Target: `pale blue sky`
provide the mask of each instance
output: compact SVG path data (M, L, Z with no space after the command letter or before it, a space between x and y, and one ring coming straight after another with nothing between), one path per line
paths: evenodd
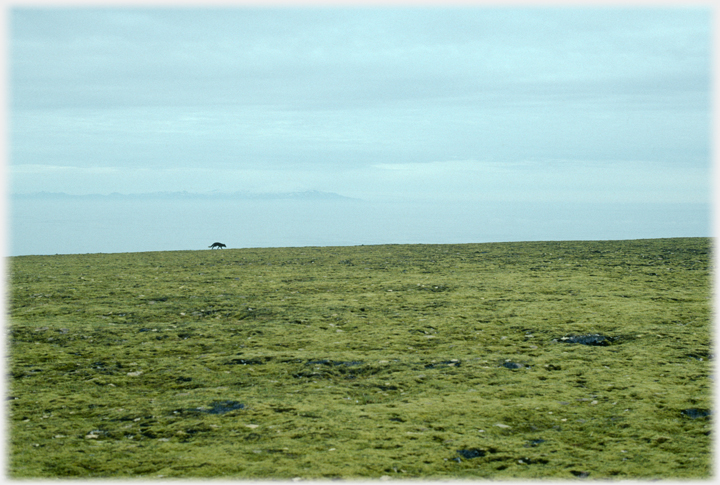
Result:
M131 193L162 191L276 192L318 190L368 200L711 203L710 159L711 11L707 8L539 8L191 9L126 9L15 8L9 14L10 192Z

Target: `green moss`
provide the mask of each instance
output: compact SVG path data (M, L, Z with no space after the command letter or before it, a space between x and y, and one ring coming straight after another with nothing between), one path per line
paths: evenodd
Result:
M12 477L54 477L411 478L708 478L711 473L710 417L690 417L683 409L712 409L710 371L710 239L691 238L626 241L286 248L120 254L10 257L9 401L10 411L9 472ZM606 336L605 345L568 344L562 337L591 334Z

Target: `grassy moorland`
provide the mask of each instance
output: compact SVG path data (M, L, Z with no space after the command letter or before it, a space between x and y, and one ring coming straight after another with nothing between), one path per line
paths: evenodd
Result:
M703 238L628 241L280 248L14 257L9 260L8 398L8 472L11 477L74 477L375 478L706 478L711 476L711 240Z

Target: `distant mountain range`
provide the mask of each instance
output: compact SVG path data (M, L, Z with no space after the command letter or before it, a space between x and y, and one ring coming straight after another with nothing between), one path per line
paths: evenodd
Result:
M198 193L184 191L178 192L162 192L123 194L115 192L110 194L69 194L62 192L40 192L24 194L14 194L10 197L16 199L115 199L119 200L126 199L163 199L167 200L190 199L210 200L215 199L258 200L292 199L299 200L360 200L331 192L325 192L314 190L299 192L265 193L239 192L226 193L220 192Z

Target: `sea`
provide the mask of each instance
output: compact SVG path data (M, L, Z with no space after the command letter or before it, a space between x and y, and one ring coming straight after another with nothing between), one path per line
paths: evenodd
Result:
M11 197L8 202L5 246L9 256L192 250L207 249L213 242L220 242L232 248L378 245L383 244L446 244L523 241L606 240L680 237L709 237L711 233L711 205L707 204L511 202L505 201L370 201L351 199L149 199Z

